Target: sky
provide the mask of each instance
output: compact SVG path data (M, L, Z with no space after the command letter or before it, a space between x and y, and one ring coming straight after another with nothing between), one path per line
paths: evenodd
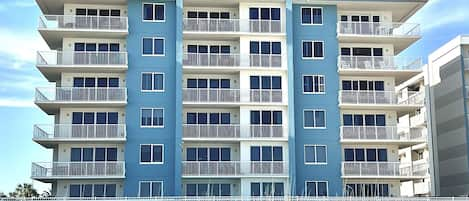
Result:
M40 11L33 0L0 0L0 192L12 192L17 184L25 182L32 183L39 191L46 190L50 187L30 179L31 162L47 162L52 160L52 153L31 140L33 132L33 124L53 124L53 117L45 114L33 104L34 93L35 87L50 85L35 67L36 51L49 49L36 30ZM427 58L428 54L458 35L463 34L469 34L469 0L429 0L428 4L408 21L421 24L423 38L401 54L407 56Z

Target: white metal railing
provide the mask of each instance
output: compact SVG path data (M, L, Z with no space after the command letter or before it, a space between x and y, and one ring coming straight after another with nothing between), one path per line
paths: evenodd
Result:
M341 55L338 59L339 69L343 69L348 70L353 69L353 70L357 69L362 70L420 70L422 66L422 59L418 58L418 59L414 58L391 56L347 56Z
M65 102L123 102L127 101L127 95L126 88L101 88L97 87L89 88L67 87L51 87L47 88L37 88L35 96L35 102L40 103Z
M183 65L194 66L216 66L233 67L240 66L240 55L238 54L226 53L184 53L183 61Z
M196 102L215 103L228 102L232 103L236 102L240 102L240 90L238 89L222 88L184 88L183 91L183 101L186 102Z
M123 161L104 161L100 162L52 162L32 163L32 178L46 178L69 177L124 177L125 170Z
M183 30L191 32L241 32L264 33L278 33L282 32L282 24L280 20L254 20L226 19L215 19L193 18L185 18L183 21Z
M190 196L176 197L172 196L144 197L146 198L138 197L82 197L78 198L74 197L47 197L25 198L0 198L3 201L24 201L35 200L40 201L45 200L60 201L93 200L120 201L140 201L144 200L165 201L469 201L469 197L370 197L348 196L340 196L330 195L330 197L302 196L228 196Z
M184 124L183 127L183 137L186 138L239 138L240 136L240 125L238 124Z
M339 99L340 103L345 104L388 104L411 105L419 105L423 104L424 98L424 94L421 92L408 92L407 97L402 96L401 94L397 95L394 91L367 91L345 90L341 90L339 94Z
M414 171L412 165L403 165L399 162L342 162L342 176L361 177L405 177L422 176L426 176L420 171Z
M425 124L426 120L426 114L427 113L424 112L420 113L410 117L410 124L412 127L420 125Z
M284 134L284 126L279 124L280 125L275 124L267 125L258 124L260 125L251 124L250 127L250 137L253 138L278 138L285 137Z
M91 52L69 51L39 51L37 54L37 65L51 66L64 65L70 66L77 65L127 65L127 52Z
M288 175L288 162L284 161L183 161L183 176L235 176L264 175L268 176L283 175Z
M98 30L121 31L127 31L128 27L128 17L100 16L86 16L64 15L44 15L39 17L39 29L48 29L53 30L60 29L83 30Z
M338 27L337 27L339 35L363 35L378 36L401 37L417 37L421 35L420 24L405 23L385 22L338 22Z
M469 58L465 58L463 59L464 65L465 70L469 70Z
M270 103L268 102L276 103L280 103L283 101L282 94L282 90L280 89L251 89L250 92L250 102L265 102Z
M249 54L250 67L261 67L280 68L282 65L282 55L280 54Z
M404 128L393 126L341 126L341 140L377 140L375 141L384 140L393 140L406 141L425 140L422 129L416 128Z
M46 125L34 125L34 131L33 138L37 140L84 140L107 139L126 139L126 124L54 124L48 124Z

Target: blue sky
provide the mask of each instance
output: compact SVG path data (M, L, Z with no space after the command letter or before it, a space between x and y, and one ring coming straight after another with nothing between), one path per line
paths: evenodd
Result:
M9 192L14 190L16 184L24 182L32 182L30 178L31 161L51 161L51 152L31 141L33 124L52 123L53 118L44 114L33 103L34 87L49 85L34 66L37 50L47 50L48 48L37 32L37 23L40 12L33 0L0 0L0 7L0 132L0 192ZM459 34L469 34L469 0L430 0L428 4L408 21L422 24L423 38L401 54L426 58L429 53ZM48 186L34 181L34 186L40 190L47 189Z

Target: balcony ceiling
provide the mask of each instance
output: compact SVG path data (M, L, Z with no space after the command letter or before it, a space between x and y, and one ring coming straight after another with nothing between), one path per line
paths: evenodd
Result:
M48 15L61 15L63 14L64 4L68 3L87 4L98 4L119 5L127 5L127 0L36 0L37 3L41 10L43 14Z

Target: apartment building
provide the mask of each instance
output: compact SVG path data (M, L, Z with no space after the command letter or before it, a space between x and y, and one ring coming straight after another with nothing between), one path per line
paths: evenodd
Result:
M36 0L44 15L39 18L39 32L52 50L38 52L37 69L57 87L36 89L36 103L45 113L56 116L52 125L35 125L33 140L45 147L53 150L52 162L32 164L32 179L52 184L52 194L61 197L117 197L204 196L401 196L405 182L417 183L427 178L427 173L415 167L415 161L403 152L426 143L426 130L411 124L411 118L424 107L424 92L405 81L422 73L420 59L395 56L421 38L419 25L405 22L425 4L427 0L341 1L300 0L240 1L177 0L173 1L111 0ZM408 124L400 125L407 118Z

